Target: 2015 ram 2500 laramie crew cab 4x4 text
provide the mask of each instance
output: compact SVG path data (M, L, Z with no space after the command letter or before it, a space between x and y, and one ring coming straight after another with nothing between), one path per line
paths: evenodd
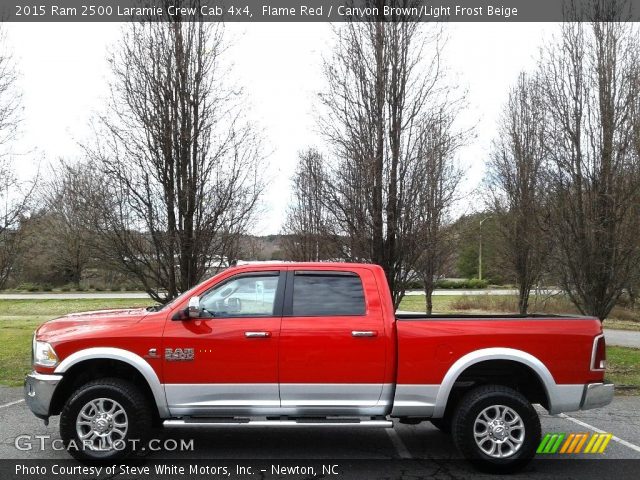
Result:
M337 263L249 264L227 269L161 307L91 312L69 315L44 323L33 336L33 371L25 380L25 399L35 415L44 419L59 414L61 435L71 454L82 459L108 459L127 455L131 439L145 439L153 425L212 427L244 426L329 427L393 427L392 418L408 424L428 420L445 432L450 431L460 452L477 465L509 472L521 467L533 457L541 436L540 420L532 404L540 404L552 414L604 406L613 399L613 385L604 382L605 344L601 323L595 318L544 316L426 316L419 314L396 314L383 270L377 265Z

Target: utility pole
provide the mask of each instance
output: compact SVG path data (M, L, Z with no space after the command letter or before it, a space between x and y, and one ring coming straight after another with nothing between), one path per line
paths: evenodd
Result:
M479 224L479 246L478 269L478 279L482 281L482 255L483 247L482 230L482 226L485 221L491 219L492 217L493 216L488 216L480 221Z

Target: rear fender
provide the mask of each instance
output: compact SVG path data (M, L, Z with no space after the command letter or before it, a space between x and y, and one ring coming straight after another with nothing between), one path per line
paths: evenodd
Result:
M550 413L556 413L564 410L569 411L573 406L575 395L578 391L578 407L583 385L576 385L575 392L572 385L559 387L556 383L550 371L539 359L528 353L520 350L500 347L495 347L473 351L463 356L454 363L447 372L437 393L433 415L434 419L443 417L451 391L456 381L463 372L472 365L485 361L494 360L508 360L524 364L533 370L540 380L545 389L545 393L549 403Z

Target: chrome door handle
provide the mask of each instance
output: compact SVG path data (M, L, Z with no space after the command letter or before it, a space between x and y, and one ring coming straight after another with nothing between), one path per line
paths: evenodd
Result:
M377 335L377 331L358 331L354 330L353 332L352 330L352 336L355 337L376 337Z
M245 337L248 338L267 338L271 336L271 333L267 331L249 331L245 332Z

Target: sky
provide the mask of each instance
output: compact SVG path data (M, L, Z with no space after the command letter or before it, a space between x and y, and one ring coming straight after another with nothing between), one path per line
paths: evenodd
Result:
M238 84L244 87L252 118L263 132L269 160L264 171L270 180L264 198L265 208L252 233L259 235L280 233L290 195L291 175L295 168L298 152L311 146L327 151L316 125L315 112L317 93L325 88L321 70L322 60L330 54L333 34L331 25L326 23L229 23L225 28L232 45L228 52ZM122 23L10 23L5 25L8 45L17 65L24 109L22 129L14 151L23 154L16 157L15 170L24 179L39 170L47 172L46 165L62 157L68 160L79 159L82 154L79 144L89 137L89 120L103 107L108 91L109 71L106 58L109 48L119 39ZM477 203L471 193L481 187L485 164L507 94L520 72L534 67L540 47L553 33L558 25L534 23L454 23L446 25L448 40L444 58L452 77L468 91L468 106L461 119L462 125L475 125L475 136L458 154L460 163L466 172L458 212L470 211Z

